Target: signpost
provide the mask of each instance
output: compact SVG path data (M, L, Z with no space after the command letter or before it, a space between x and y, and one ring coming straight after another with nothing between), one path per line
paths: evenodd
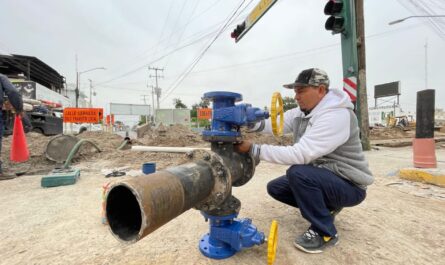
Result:
M235 38L235 42L238 42L253 26L277 1L278 0L261 0L257 5L251 12L242 24L238 25L236 29L231 34L232 38Z

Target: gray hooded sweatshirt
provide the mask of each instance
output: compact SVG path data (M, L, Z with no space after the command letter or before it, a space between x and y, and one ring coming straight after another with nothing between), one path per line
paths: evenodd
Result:
M259 159L270 162L287 165L310 164L328 169L337 175L350 181L360 187L365 189L367 185L372 184L374 179L368 167L362 148L359 136L359 130L356 116L353 111L353 105L345 92L337 89L330 89L326 95L310 113L306 115L298 108L291 109L284 114L284 133L288 133L292 132L294 136L294 144L291 146L260 145ZM268 119L262 128L257 128L267 133L272 133L271 123Z

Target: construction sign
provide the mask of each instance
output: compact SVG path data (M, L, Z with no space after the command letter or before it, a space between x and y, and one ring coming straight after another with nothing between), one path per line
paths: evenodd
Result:
M212 109L208 108L200 108L202 109L197 109L197 118L203 120L208 120L212 118Z
M108 125L112 124L110 125L114 125L115 121L114 123L114 114L109 114L111 115L107 115L106 118L106 124Z
M103 108L65 108L63 112L63 122L66 123L98 123L103 120Z

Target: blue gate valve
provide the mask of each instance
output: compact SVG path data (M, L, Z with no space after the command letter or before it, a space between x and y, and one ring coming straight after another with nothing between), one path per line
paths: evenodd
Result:
M230 257L242 249L251 247L255 245L262 245L265 241L265 236L263 232L258 231L256 227L252 223L251 219L246 218L240 219L236 219L238 213L224 216L211 216L202 211L200 212L206 219L210 221L210 232L204 235L200 241L199 248L202 254L210 258L217 259L222 259Z
M254 123L269 118L269 113L259 108L254 107L250 104L241 104L235 105L235 102L242 101L242 95L237 93L221 91L211 92L205 93L203 99L210 99L213 103L213 108L211 130L206 130L201 134L210 141L219 141L224 140L224 137L229 137L228 141L237 137L241 137L239 127Z

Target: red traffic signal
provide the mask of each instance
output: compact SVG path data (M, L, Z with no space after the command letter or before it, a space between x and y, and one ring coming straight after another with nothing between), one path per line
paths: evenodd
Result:
M235 30L231 33L231 38L233 38L238 39L238 38L245 29L246 28L245 23L245 22L242 23L236 26Z
M344 4L342 0L329 0L325 6L324 11L325 14L330 16L327 20L325 24L325 29L328 30L332 31L332 34L342 33L345 29L344 5Z

